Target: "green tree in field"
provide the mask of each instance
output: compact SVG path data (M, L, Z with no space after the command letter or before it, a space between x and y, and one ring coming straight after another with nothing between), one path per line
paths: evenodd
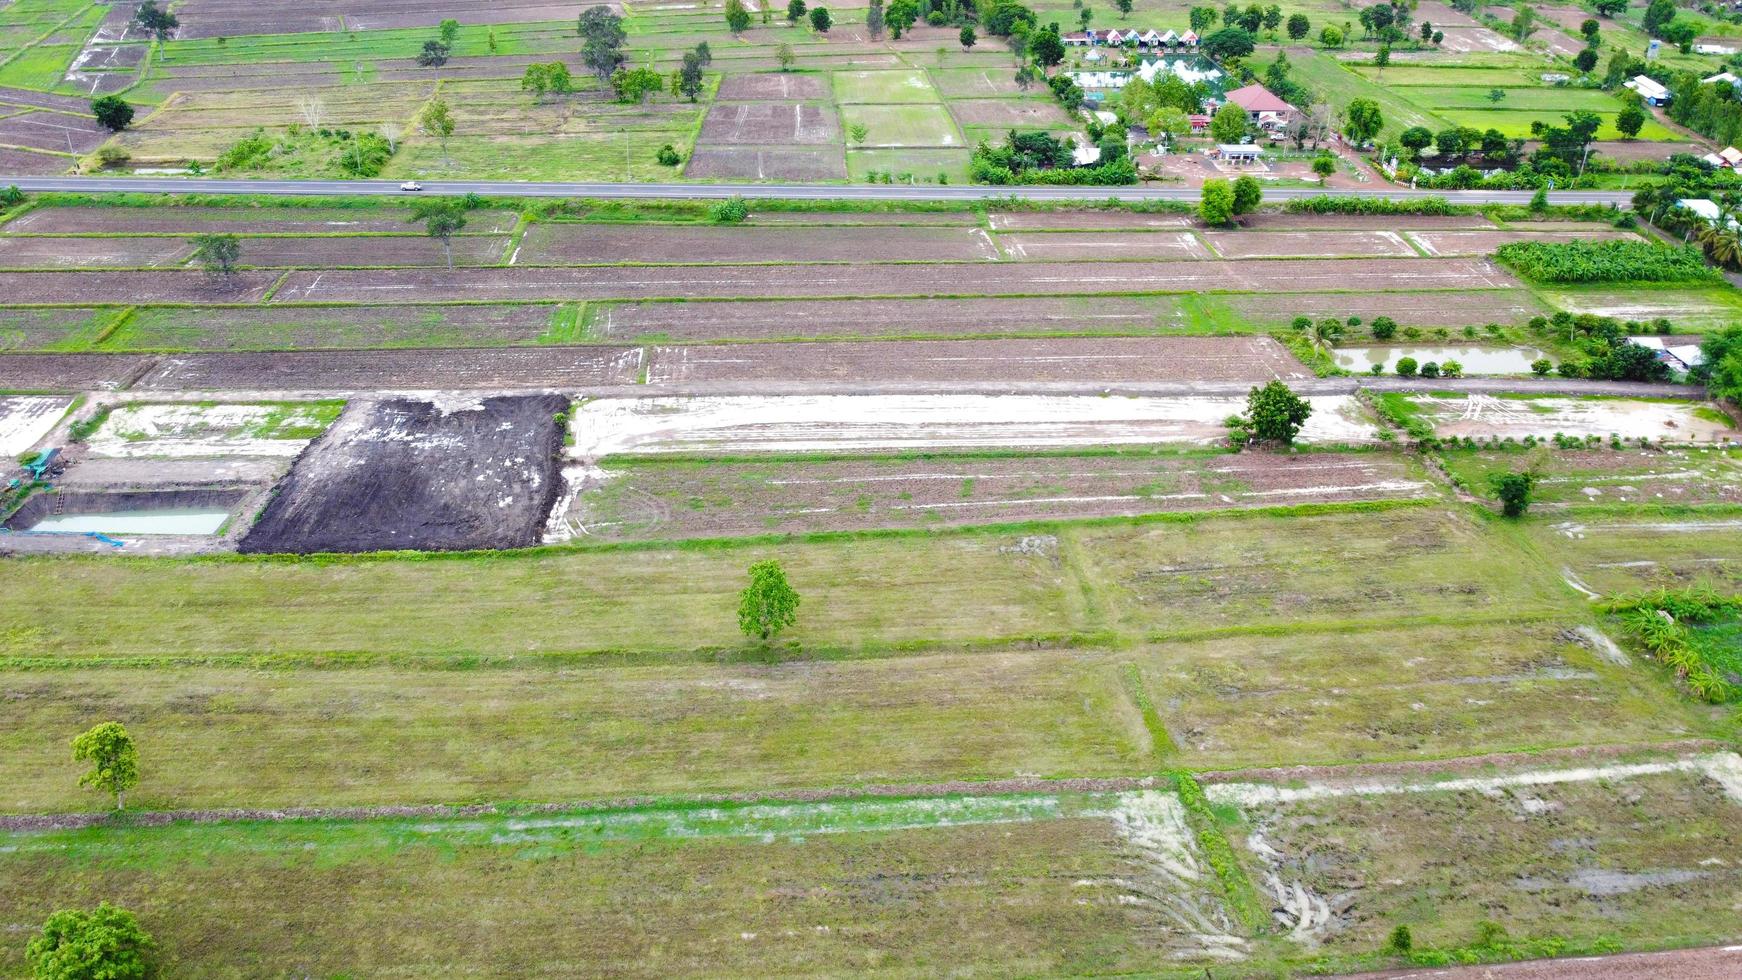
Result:
M866 30L869 37L874 40L880 40L886 23L884 8L880 0L871 0L867 8L866 19Z
M1413 951L1413 940L1411 931L1407 925L1397 925L1389 935L1385 947L1386 952L1395 955L1406 956Z
M1601 17L1612 18L1617 14L1623 12L1629 4L1630 0L1597 0L1592 6Z
M1043 69L1055 67L1064 60L1065 50L1060 34L1055 27L1049 26L1032 32L1028 40L1028 53Z
M1198 211L1200 219L1208 226L1225 226L1231 223L1234 213L1234 191L1229 182L1221 178L1209 178L1203 183Z
M194 250L192 257L208 274L227 278L234 274L240 257L240 240L235 234L201 234L192 239Z
M1589 73L1596 68L1598 61L1598 54L1596 50L1591 48L1581 49L1575 56L1573 62L1575 69L1581 73Z
M884 15L884 20L890 32L892 39L900 39L916 22L920 17L919 7L915 0L893 0L888 6Z
M807 15L807 6L804 0L789 0L786 10L786 18L790 26L794 25Z
M443 19L438 26L438 33L443 44L450 48L454 45L459 33L461 26L457 19Z
M1262 23L1264 30L1269 33L1272 38L1276 37L1277 33L1283 22L1282 8L1276 4L1269 4L1264 9Z
M444 248L449 270L454 268L451 238L468 224L464 208L458 203L448 199L434 198L418 201L408 219L409 223L424 222L427 236L440 240Z
M1311 166L1312 172L1320 178L1321 187L1325 184L1329 176L1336 174L1337 166L1334 156L1329 153L1321 153L1313 159Z
M1232 189L1234 198L1233 203L1233 213L1238 216L1256 211L1262 201L1263 195L1262 186L1256 178L1248 175L1242 175L1233 182Z
M1249 392L1246 416L1253 436L1260 441L1274 441L1286 445L1291 444L1312 412L1311 406L1280 381L1273 381L1261 387L1254 387Z
M724 10L725 18L729 29L734 35L741 34L751 26L752 16L741 0L727 0Z
M581 55L583 61L602 83L606 83L624 60L621 49L626 39L626 33L622 26L622 18L608 7L600 5L589 8L578 15L577 32L583 39Z
M1622 109L1617 115L1615 121L1615 127L1624 138L1630 140L1636 138L1647 120L1647 116L1643 108L1637 104L1630 104Z
M1720 332L1707 335L1701 346L1704 363L1697 369L1697 377L1703 379L1711 396L1742 404L1742 326L1732 326Z
M1434 134L1424 126L1413 126L1403 131L1399 136L1398 141L1409 153L1411 160L1418 160L1425 149L1434 142Z
M1134 7L1133 0L1116 0L1116 6L1120 13L1121 20L1127 20Z
M1247 111L1234 103L1230 102L1223 105L1212 118L1209 129L1212 137L1216 142L1223 144L1243 144L1250 126Z
M134 117L136 110L119 96L110 95L97 98L91 102L91 111L99 123L112 132L118 132L127 128Z
M1189 22L1191 30L1195 33L1201 35L1216 22L1217 12L1213 7L1203 6L1193 6L1189 12Z
M1379 48L1374 57L1374 63L1377 69L1376 75L1376 79L1382 79L1384 68L1389 65L1391 58L1391 48L1387 45Z
M832 26L832 16L826 7L818 6L810 9L809 19L814 32L826 34Z
M749 637L758 638L765 643L782 630L795 622L800 599L798 594L789 584L783 569L778 561L771 559L757 562L749 568L750 583L742 592L738 615L741 630Z
M1302 40L1310 33L1311 23L1309 18L1305 14L1297 13L1290 16L1287 22L1286 29L1289 39L1297 41Z
M1362 98L1352 100L1346 109L1343 133L1357 146L1368 144L1379 134L1383 127L1383 120L1379 104L1375 100Z
M672 95L685 97L692 103L696 102L703 87L704 80L703 63L700 55L693 50L684 54L679 68L674 71L671 82Z
M426 41L416 58L416 63L422 67L439 67L445 65L451 53L451 48L437 39L431 39Z
M777 61L779 62L781 71L789 71L796 60L796 56L790 44L783 43L777 48L776 55Z
M134 21L160 41L167 40L179 25L179 19L175 15L160 7L156 0L146 0L135 10Z
M71 744L74 762L90 762L93 768L79 778L79 785L115 794L117 810L124 809L124 793L139 783L137 750L131 737L121 723L107 722L95 726L74 739Z
M428 103L420 114L418 122L420 132L439 141L442 148L445 166L452 167L448 151L448 142L454 133L456 126L451 107L444 100L437 98Z
M1527 471L1521 472L1492 474L1489 479L1490 489L1501 501L1503 515L1510 518L1517 518L1523 516L1529 508L1536 480L1534 474Z
M23 203L27 196L14 184L0 190L0 208L10 208Z
M548 63L536 63L529 65L524 72L521 86L523 90L531 91L537 99L541 99L547 94L562 95L572 93L574 89L572 76L566 64L560 60Z
M1256 44L1253 34L1243 27L1226 27L1212 33L1200 42L1200 50L1207 56L1219 62L1226 61L1233 58L1243 58L1253 54Z
M665 79L655 70L644 66L631 69L621 68L611 76L611 84L618 101L627 104L636 104L645 101L647 96L665 90ZM698 74L701 68L692 51L685 55L686 65L693 63Z
M970 51L976 45L978 38L973 26L965 25L960 29L959 36L959 42L964 52Z
M1342 47L1345 37L1342 31L1334 26L1327 26L1321 30L1319 37L1321 43L1324 47L1334 49Z
M39 980L142 980L152 973L148 955L156 946L152 937L143 930L132 913L103 902L95 910L63 909L51 914L37 935L27 943L25 958L33 977Z

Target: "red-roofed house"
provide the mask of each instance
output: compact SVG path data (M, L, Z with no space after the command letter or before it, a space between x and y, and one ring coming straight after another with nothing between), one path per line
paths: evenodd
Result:
M1255 83L1226 93L1225 99L1227 103L1238 105L1248 113L1253 123L1267 129L1272 129L1286 125L1294 119L1297 110L1260 84Z

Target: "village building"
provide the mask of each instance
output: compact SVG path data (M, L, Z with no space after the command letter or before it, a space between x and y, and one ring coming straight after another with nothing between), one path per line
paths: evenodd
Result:
M1623 83L1625 87L1639 94L1646 103L1653 106L1660 106L1667 105L1672 96L1668 89L1645 75L1637 75Z
M1255 83L1226 93L1226 102L1240 107L1247 112L1253 124L1270 131L1274 131L1285 127L1295 119L1298 113L1295 108L1260 84Z

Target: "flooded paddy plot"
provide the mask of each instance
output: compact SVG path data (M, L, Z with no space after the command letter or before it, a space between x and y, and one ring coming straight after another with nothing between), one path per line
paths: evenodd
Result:
M1480 755L1523 747L1663 741L1706 734L1710 724L1649 672L1610 661L1565 621L1551 619L1531 622L1470 623L1452 631L1436 626L1344 630L1284 635L1231 636L1169 643L1133 653L1183 765L1204 770Z
M1477 946L1479 921L1497 918L1514 939L1557 937L1587 947L1600 938L1626 945L1659 943L1667 934L1690 946L1735 940L1730 908L1742 877L1727 843L1742 835L1742 809L1734 795L1742 780L1742 761L1730 753L1687 760L1470 777L1442 784L1311 785L1299 790L1232 784L1207 787L1211 800L1237 803L1243 810L1245 833L1228 835L1240 845L1249 874L1276 895L1283 925L1298 942L1332 951L1365 952L1381 946L1395 925L1409 925L1417 949Z
M988 222L994 231L1072 231L1081 230L1104 231L1136 231L1186 229L1194 227L1197 223L1194 217L1184 214L1139 212L1119 208L1099 211L1044 210L988 213Z
M64 415L71 404L71 399L51 397L0 397L0 458L6 458L5 465L9 467L12 458L29 451L50 432Z
M1621 450L1557 451L1526 456L1517 452L1482 450L1447 451L1442 458L1449 471L1459 476L1476 494L1491 495L1487 480L1491 474L1512 471L1528 462L1538 475L1532 501L1541 504L1683 504L1742 503L1742 451L1690 447L1641 449L1633 446Z
M646 263L769 262L830 262L882 257L892 261L953 261L994 260L1001 257L985 232L979 229L854 227L833 228L597 225L565 222L545 222L535 225L525 237L514 262L518 265L551 265L636 262ZM899 275L901 270L885 270L885 274Z
M765 301L610 304L593 309L588 327L590 334L604 340L700 341L730 339L885 337L908 335L1063 333L1156 333L1163 318L1174 314L1179 306L1169 298L1096 298L849 300L769 300Z
M1243 409L1244 398L938 395L870 396L866 395L612 398L592 400L576 409L573 420L575 458L594 459L615 453L655 454L681 452L842 452L963 447L1051 447L1166 443L1213 444L1226 439L1225 418ZM1360 443L1375 439L1374 429L1352 396L1311 396L1314 412L1299 437L1303 443Z
M115 458L261 457L288 458L295 457L339 417L344 403L339 401L215 404L136 403L113 408L85 442L93 456Z
M139 309L102 342L105 350L238 351L355 348L456 348L531 345L545 337L564 333L565 315L571 322L575 310L554 304L521 305L407 306L354 307L180 308Z
M1377 364L1386 375L1394 372L1397 362L1406 356L1420 363L1443 364L1449 360L1458 362L1464 375L1522 375L1530 373L1530 363L1543 356L1543 352L1534 348L1481 346L1439 347L1374 346L1337 348L1334 353L1338 368L1365 374Z
M560 521L570 534L595 539L669 539L901 527L927 527L1258 506L1431 496L1433 488L1408 461L1391 455L1155 454L1134 452L1120 455L869 458L828 461L708 462L617 459L586 470L580 492Z
M1264 292L1237 294L1225 293L1198 297L1210 311L1227 310L1226 319L1249 322L1256 327L1288 326L1296 316L1345 318L1354 314L1368 321L1379 315L1390 316L1405 326L1432 327L1481 326L1491 322L1515 323L1553 312L1526 289L1463 289L1428 292L1370 292L1342 293Z
M1742 519L1725 516L1704 517L1690 514L1679 516L1600 517L1590 518L1544 515L1529 525L1530 538L1540 550L1573 576L1585 589L1606 597L1659 588L1677 589L1704 583L1732 593L1742 589Z
M406 549L435 550L518 547L533 544L558 491L556 462L563 436L555 417L569 408L562 396L540 395L476 400L355 402L296 465L240 546L247 553L349 552Z
M642 357L641 348L603 347L554 347L451 350L330 351L169 355L155 360L155 367L134 386L142 390L252 390L369 391L579 387L635 384ZM7 361L0 357L0 372Z
M1102 596L1110 618L1132 630L1169 635L1200 629L1260 624L1371 621L1428 616L1500 614L1516 617L1557 614L1580 605L1556 571L1532 556L1510 535L1459 510L1409 506L1384 513L1346 513L1276 517L1216 517L1188 523L1126 529L1086 528L1077 536L1086 579Z
M1647 321L1665 317L1683 329L1729 326L1742 318L1742 305L1732 288L1678 288L1671 289L1546 289L1541 292L1547 301L1572 313L1614 317L1618 319Z
M1294 380L1312 377L1309 371L1278 343L1266 337L1152 337L1146 338L1020 339L803 343L658 347L651 350L648 380L651 384L761 380L771 383L834 382L873 385L881 383L1062 382L1092 383L1177 381L1260 383L1278 378Z
M932 263L904 265L896 275L886 266L861 264L668 266L414 270L292 272L273 297L278 302L387 302L415 297L424 302L452 301L683 298L861 298L868 296L1058 295L1196 291L1469 289L1516 287L1516 279L1482 259L1376 259L1356 263L1340 260L1261 260L1184 262ZM80 279L88 273L0 273L0 290L21 282L24 276L51 277L66 303L108 295L98 279Z
M1673 444L1730 443L1742 438L1742 433L1721 413L1696 401L1652 401L1618 398L1452 396L1404 395L1439 437L1468 437L1478 439L1534 436L1541 440L1559 433L1576 437L1617 435L1624 440L1646 439Z

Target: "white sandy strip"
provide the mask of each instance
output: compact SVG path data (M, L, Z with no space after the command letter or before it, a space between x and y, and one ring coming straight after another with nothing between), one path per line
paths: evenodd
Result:
M839 451L904 448L1176 443L1210 444L1225 438L1223 419L1244 409L1244 401L1236 398L1123 398L1084 396L1011 396L955 395L870 396L824 395L820 396L600 399L586 403L574 416L575 455L586 460L614 453L646 454L691 451ZM1315 396L1309 399L1315 411L1300 435L1304 443L1370 442L1376 434L1350 396Z
M1549 437L1557 433L1580 437L1592 434L1603 438L1615 433L1625 440L1665 438L1674 442L1706 442L1724 438L1736 438L1739 434L1729 426L1695 416L1699 403L1667 403L1611 399L1542 398L1516 401L1475 394L1467 398L1451 399L1422 398L1419 403L1433 411L1436 430L1442 435L1475 436L1496 435Z
M31 449L52 430L71 404L71 399L51 397L13 397L0 399L0 456L13 458Z
M1620 780L1643 776L1683 772L1700 774L1720 784L1731 799L1742 804L1742 757L1730 751L1659 762L1535 771L1485 777L1471 777L1439 781L1378 781L1282 787L1254 783L1222 783L1205 785L1205 792L1210 801L1244 807L1281 804L1355 795L1379 795L1427 792L1487 792L1512 788L1608 780Z
M165 404L128 405L115 410L88 442L93 456L115 458L170 457L295 457L311 440L257 438L243 433L282 410L276 406L236 404L213 405ZM312 418L292 418L295 423L312 423Z

